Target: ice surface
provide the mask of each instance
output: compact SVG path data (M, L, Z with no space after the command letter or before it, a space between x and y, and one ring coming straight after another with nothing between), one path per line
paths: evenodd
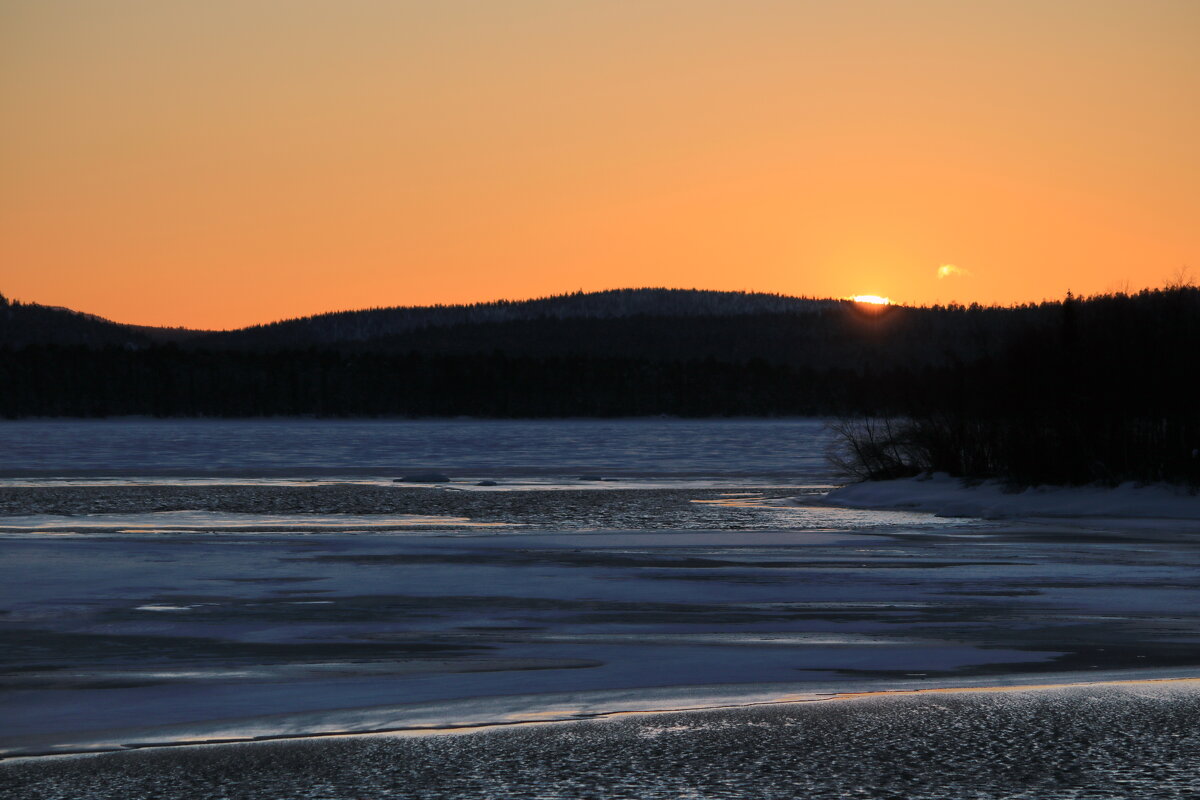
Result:
M436 526L471 527L500 525L502 523L475 523L467 518L426 515L278 514L228 513L209 511L190 510L119 514L53 515L49 514L0 516L0 532L50 532L75 533L101 530L139 532L222 531L340 529L385 529Z
M1015 682L1034 674L1092 679L1122 674L1190 676L1200 664L1200 552L1182 527L1174 538L1146 536L1143 518L1056 516L1053 523L934 516L935 502L962 497L962 490L944 480L849 488L831 495L887 509L815 504L834 479L820 460L826 441L820 421L702 422L669 420L525 423L452 422L320 423L0 423L0 441L15 444L0 497L0 700L5 706L0 748L11 754L150 743L456 725L815 696L864 688ZM1033 492L1034 516L1123 507L1102 497ZM454 479L437 488L391 484L393 477L435 467ZM992 507L1014 497L985 487L971 513L1001 517ZM1159 496L1155 508L1181 514L1195 498ZM591 471L620 481L580 482ZM928 491L926 505L911 501L911 491ZM497 486L467 485L493 475ZM1120 490L1129 503L1146 492Z
M1056 671L1098 676L1131 669L1184 674L1199 645L1200 587L1193 581L1199 555L1193 547L1119 539L1080 543L1071 535L1049 536L1040 527L917 525L841 529L470 532L424 534L335 531L172 533L56 538L32 529L7 536L0 565L0 691L5 692L5 727L0 746L11 753L134 743L441 725L519 717L686 706L716 696L795 695L914 683L944 685ZM623 506L621 493L605 493L596 500Z
M0 421L0 475L8 477L59 476L188 476L228 475L241 477L370 476L391 479L413 472L438 471L456 479L468 475L478 479L559 475L578 484L578 476L595 473L606 477L777 476L808 482L829 475L824 454L833 438L822 419L794 419L698 420L668 419L600 420L88 420Z

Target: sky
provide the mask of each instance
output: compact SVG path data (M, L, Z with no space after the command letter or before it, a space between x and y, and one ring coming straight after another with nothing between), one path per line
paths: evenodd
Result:
M902 303L973 302L1007 304L1160 285L1200 262L1200 6L1193 0L492 0L0 0L0 291L12 299L76 308L128 323L226 328L337 309L492 300L634 286L751 290L813 296L882 295Z

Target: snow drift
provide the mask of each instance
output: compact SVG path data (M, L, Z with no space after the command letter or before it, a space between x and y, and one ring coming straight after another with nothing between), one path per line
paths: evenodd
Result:
M1050 517L1054 518L1085 517L1141 518L1200 520L1200 495L1180 487L1161 485L1139 486L1129 482L1113 488L1098 486L1072 487L1033 487L1015 491L998 481L969 485L960 479L938 473L933 475L907 479L862 482L835 489L825 496L823 502L831 505L854 508L907 510L929 512L941 517L975 517L991 519Z

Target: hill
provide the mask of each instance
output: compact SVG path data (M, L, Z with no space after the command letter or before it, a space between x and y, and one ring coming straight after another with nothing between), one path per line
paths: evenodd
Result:
M839 301L792 297L778 294L654 288L643 288L574 293L520 301L504 300L474 304L395 307L334 312L253 326L233 331L209 333L194 340L193 345L206 348L267 349L316 347L370 342L425 329L498 324L539 320L606 320L645 316L674 317L727 316L810 313L834 305Z
M840 301L791 297L777 294L648 288L575 293L520 301L497 301L473 304L377 308L334 312L285 320L228 331L209 331L175 327L157 327L122 324L88 313L60 307L10 301L0 294L0 347L19 348L31 345L101 347L120 346L141 347L173 342L204 350L269 350L369 346L378 341L381 348L390 350L423 344L420 335L406 341L402 335L438 328L456 328L551 320L611 320L638 317L740 317L765 314L806 314L840 305Z
M94 348L120 346L149 346L153 341L147 333L97 316L64 308L10 301L0 294L0 346L19 348L35 345L80 346Z
M92 314L61 307L11 301L0 293L0 347L18 349L33 345L97 348L114 347L143 348L162 343L187 341L204 335L210 332L179 328L129 325L120 323Z
M510 358L580 358L637 359L655 362L703 361L739 364L757 361L800 368L866 370L887 369L898 360L911 365L936 364L986 353L1019 316L1037 315L1034 309L903 308L867 309L845 300L799 298L773 294L651 288L578 293L521 301L501 301L468 305L381 308L329 313L222 332L123 325L80 312L31 304L10 304L6 324L0 321L0 346L16 349L39 345L96 349L122 346L133 351L172 343L189 352L265 354L317 350L349 355L419 355L429 357L503 356Z

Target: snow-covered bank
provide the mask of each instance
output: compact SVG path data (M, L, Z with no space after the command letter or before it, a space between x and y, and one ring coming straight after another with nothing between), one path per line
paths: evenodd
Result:
M831 491L822 502L836 506L873 509L897 509L928 512L944 517L976 517L988 519L1051 517L1101 517L1200 520L1200 496L1177 487L1159 485L1139 486L1129 483L1114 487L1034 487L1014 492L999 482L990 481L975 485L965 485L963 481L943 474L908 479L856 483Z

